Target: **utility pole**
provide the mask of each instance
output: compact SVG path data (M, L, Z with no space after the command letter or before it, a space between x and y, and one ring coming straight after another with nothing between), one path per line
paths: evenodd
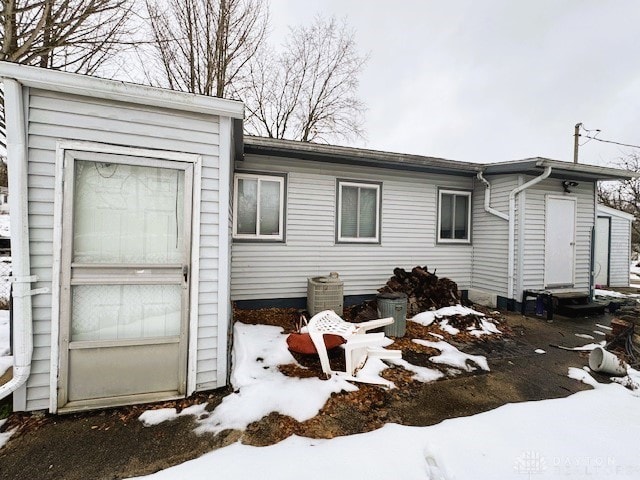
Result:
M574 163L578 164L578 157L579 141L580 133L579 135L580 128L582 125L582 123L578 123L575 125L574 132Z

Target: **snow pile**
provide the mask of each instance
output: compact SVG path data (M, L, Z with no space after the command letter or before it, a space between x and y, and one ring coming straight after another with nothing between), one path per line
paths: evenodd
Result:
M442 364L470 372L476 369L472 364L476 364L480 368L486 371L490 370L487 362L486 357L478 355L471 355L461 352L455 347L443 341L434 342L418 339L413 339L413 342L424 346L437 349L441 351L440 355L430 357L429 360L435 363Z
M491 322L492 318L485 318L484 314L473 309L459 305L446 307L436 310L419 313L409 320L424 326L428 326L437 321L440 329L451 335L456 335L460 333L460 329L451 325L447 317L460 316L467 316L471 315L483 318L479 318L480 328L472 327L467 328L470 334L477 337L484 335L497 334L501 333L494 323Z
M262 418L272 412L277 412L291 417L300 422L314 417L332 394L342 391L356 391L357 387L336 375L325 381L315 378L302 378L288 377L279 371L278 366L297 363L287 349L286 338L281 327L236 323L234 327L233 373L231 379L235 391L224 398L221 404L211 413L206 413L204 409L186 414L198 414L196 431L218 433L227 429L245 429L249 424ZM154 424L178 417L172 409L167 411L142 417L139 420ZM362 372L366 376L372 376L381 370L380 365L370 361L369 370Z
M636 283L640 282L640 262L632 262L630 266L630 274L632 283Z
M0 236L9 237L10 237L10 219L8 214L0 214Z
M9 310L0 310L0 377L13 365L13 357L9 355L10 353L10 342L9 319Z
M579 351L591 351L598 347L603 347L607 344L605 340L602 341L597 343L591 343L580 346L578 346L571 348L564 348L568 350Z
M585 370L573 369L569 375L593 386L593 390L579 392L566 398L511 404L474 416L451 419L430 427L409 427L391 424L372 432L326 440L319 440L294 436L270 447L252 447L237 443L207 454L199 458L143 478L150 480L173 480L179 478L194 480L210 479L214 471L216 480L248 478L299 480L303 471L305 480L323 480L327 478L366 478L370 480L385 480L391 478L432 480L453 479L496 480L520 478L533 478L561 480L568 478L640 478L640 461L637 450L637 440L640 436L640 400L629 390L617 384L598 384Z
M575 333L577 334L573 334L577 337L589 340L593 340L595 339L592 335L579 333Z
M0 448L1 448L8 442L10 438L17 429L18 428L5 432L0 432ZM6 419L4 420L0 420L0 431L5 422L6 424Z
M198 426L195 431L217 433L229 429L245 429L249 424L275 412L291 417L300 422L313 418L324 405L332 394L342 391L357 391L357 387L340 375L333 375L328 381L317 378L299 378L285 375L278 369L279 365L296 364L302 368L288 350L285 335L281 327L236 323L234 327L233 372L231 379L234 392L226 397L212 412L205 411L205 404L189 407L178 414L175 408L169 408L145 411L138 419L146 426L151 426L186 415L195 415ZM444 341L432 342L414 338L415 343L440 350L440 355L430 357L430 361L470 372L476 369L489 370L486 358L482 356L467 355ZM379 375L389 366L378 358L369 358L358 374L359 380L394 388L394 384ZM434 369L414 365L404 360L387 361L414 373L412 378L421 382L431 382L443 377L443 373ZM394 342L388 340L387 345Z
M166 421L170 421L182 416L187 416L191 415L202 418L202 417L207 415L205 410L207 405L208 404L204 403L191 406L184 409L178 414L176 408L165 408L152 410L148 410L142 413L138 418L143 424L146 427L157 425Z
M420 324L424 326L429 326L437 319L441 319L450 316L458 315L463 316L471 315L484 316L482 313L461 305L456 305L454 306L446 307L436 310L419 313L409 320Z
M433 369L426 367L417 366L408 362L403 359L395 359L393 360L389 360L389 362L395 365L402 367L407 370L413 373L412 379L420 382L427 383L435 381L443 377L445 375L438 370Z
M639 298L640 294L626 294L618 292L611 290L599 289L595 288L594 291L594 296L599 297L615 298L622 299Z
M474 336L479 337L483 335L498 334L503 333L497 328L495 324L483 318L484 319L480 319L480 330L472 327L468 328L470 334Z

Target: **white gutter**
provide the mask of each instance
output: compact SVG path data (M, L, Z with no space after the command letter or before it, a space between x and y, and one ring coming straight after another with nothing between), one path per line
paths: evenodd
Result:
M544 171L540 176L536 177L522 185L517 187L510 192L509 197L509 219L508 262L508 299L513 299L514 295L514 288L513 284L514 280L514 272L515 268L514 264L515 250L515 201L516 197L519 193L540 182L548 178L552 170L552 166L546 166Z
M8 179L12 257L13 307L13 337L14 354L13 377L10 381L0 387L0 400L24 385L30 375L33 344L32 308L30 282L37 280L30 276L29 241L27 210L27 173L26 126L24 117L23 88L16 80L3 78L4 89L8 174Z
M482 170L477 173L477 178L484 183L486 187L485 191L484 200L484 209L486 212L508 221L510 216L501 212L497 210L490 207L491 185L483 176Z

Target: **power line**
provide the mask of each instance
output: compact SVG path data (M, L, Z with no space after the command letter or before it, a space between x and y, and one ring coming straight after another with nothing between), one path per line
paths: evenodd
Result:
M623 146L634 148L639 148L640 150L640 145L636 145L619 142L598 138L595 136L591 137L587 135L585 135L585 137L590 139L591 140L595 140L600 142L613 144Z

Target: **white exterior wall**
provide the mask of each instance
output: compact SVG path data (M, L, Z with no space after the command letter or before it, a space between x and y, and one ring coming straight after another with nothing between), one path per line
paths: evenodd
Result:
M471 284L472 245L436 244L437 202L437 188L442 187L471 190L473 185L470 177L436 175L278 158L248 155L246 160L236 163L236 171L247 171L287 173L286 210L286 243L252 243L233 241L231 300L249 300L306 297L307 278L337 271L344 282L344 295L374 294L392 275L394 267L410 268L417 265L426 265L439 276L447 277L457 282L460 289L468 289ZM382 213L381 244L335 244L336 209L336 182L338 178L356 180L382 182Z
M631 260L630 256L631 248L631 222L623 218L611 216L611 233L609 274L610 278L609 282L611 287L628 287L630 280L630 271L629 267Z
M474 182L473 205L473 222L472 226L473 238L473 264L472 287L478 289L490 291L506 298L508 294L508 221L486 212L484 208L485 184L475 178ZM517 179L514 175L485 176L491 185L491 207L505 214L509 215L509 194L517 185Z
M614 287L628 287L630 283L630 273L629 266L631 262L631 247L632 227L630 218L625 218L625 214L620 211L620 215L615 214L616 210L598 205L597 211L599 217L606 217L610 219L610 237L609 260L609 286Z
M219 235L218 230L219 124L217 116L182 112L55 93L31 89L28 112L28 150L29 226L32 273L40 278L33 288L51 287L52 281L55 149L57 140L81 140L134 147L149 148L203 155L202 173L200 249L199 325L197 335L197 362L196 389L217 387L218 343L218 255ZM27 383L25 410L46 409L49 405L49 374L51 358L51 322L52 294L41 294L33 297L34 350L31 376Z
M517 220L516 232L522 232L522 256L516 255L515 298L520 301L523 289L544 289L545 257L545 216L546 208L545 195L563 195L576 198L575 272L573 289L588 292L590 288L591 254L591 234L595 221L595 197L594 182L581 181L577 187L572 187L570 194L563 194L562 179L549 178L526 190L520 194L524 212L524 224ZM525 177L525 182L534 177ZM523 274L519 274L521 267Z

